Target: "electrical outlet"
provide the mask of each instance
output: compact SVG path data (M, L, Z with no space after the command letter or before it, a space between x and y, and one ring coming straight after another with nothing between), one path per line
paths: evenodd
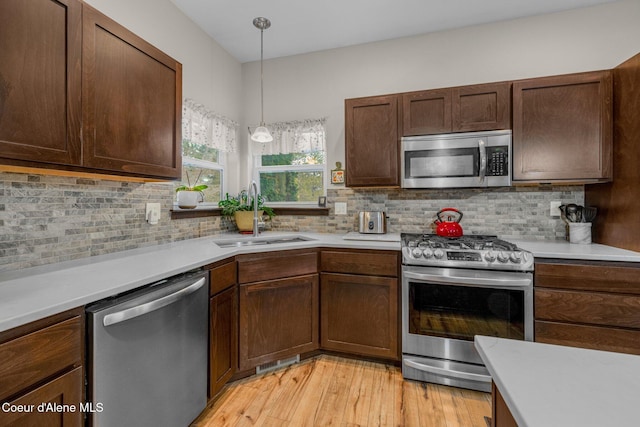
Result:
M160 218L161 212L161 203L147 203L146 206L145 218L148 223L153 225L157 224Z
M335 214L338 215L346 215L347 213L347 203L345 202L336 202L335 205Z
M562 204L562 202L560 201L550 201L550 216L553 217L559 217L561 216L561 212L559 208Z

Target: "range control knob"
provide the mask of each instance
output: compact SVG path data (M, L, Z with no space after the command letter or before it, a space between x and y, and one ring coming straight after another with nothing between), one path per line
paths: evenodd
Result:
M422 255L422 250L418 248L414 248L411 252L412 256L415 258L420 258Z
M508 262L509 258L509 256L507 253L503 252L499 252L497 256L498 261L502 263L504 263Z
M496 256L495 252L491 251L489 251L485 254L484 259L488 262L493 262L496 260Z
M431 258L434 254L433 255L433 250L429 248L427 248L423 250L423 256L426 258Z
M445 252L440 249L435 249L434 253L433 254L436 259L440 259L443 258Z
M511 262L514 263L518 264L521 263L522 259L521 253L519 252L512 252L509 257Z

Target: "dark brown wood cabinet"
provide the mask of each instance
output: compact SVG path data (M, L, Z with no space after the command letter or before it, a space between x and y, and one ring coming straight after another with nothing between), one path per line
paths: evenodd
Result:
M513 85L513 181L544 183L565 182L604 182L612 179L612 83L611 70L515 81Z
M640 354L640 268L636 265L617 262L577 262L542 260L535 264L535 283L534 294L535 340L540 342L635 354Z
M492 410L491 427L518 427L518 426L504 399L493 381L492 384Z
M77 0L35 0L29 1L8 0L0 2L0 153L3 163L11 163L9 159L25 161L41 161L69 165L81 165L81 143L80 136L81 110L80 106L81 82L82 3Z
M238 264L239 296L239 370L244 371L266 364L318 349L319 345L318 307L319 301L319 286L316 250L295 250L256 254L238 255Z
M399 360L398 283L398 253L381 251L362 251L326 250L321 252L321 281L320 290L321 348L328 350L393 360Z
M182 76L181 64L143 40L122 26L89 6L84 5L83 16L83 61L82 84L84 166L115 172L180 179L181 173L181 123L182 101L181 86Z
M402 94L402 136L408 136L458 132L482 131L506 129L511 128L511 82L494 83L464 86L407 93Z
M83 355L84 351L84 318L83 310L79 308L0 333L0 380L0 402L18 405L35 405L34 410L29 412L1 412L0 425L23 425L82 426L84 421L84 416L79 407L84 395ZM64 412L42 412L37 410L37 404L49 403L72 405L76 410Z
M7 0L0 4L0 118L0 164L28 168L51 169L142 177L175 179L181 176L181 65L171 58L86 4L76 0L37 0L29 1Z
M237 268L235 260L225 260L206 267L210 270L210 297L209 360L209 398L214 397L230 379L237 370L238 360L238 305L237 282Z
M345 131L346 187L398 187L400 183L400 161L399 157L400 143L398 104L400 98L396 95L389 95L345 100Z

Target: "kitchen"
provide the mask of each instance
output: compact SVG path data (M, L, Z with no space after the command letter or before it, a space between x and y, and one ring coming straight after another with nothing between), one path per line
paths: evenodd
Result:
M328 116L327 127L328 166L344 160L344 99L380 94L613 68L638 52L632 44L638 35L634 20L637 13L637 2L617 2L590 8L400 40L376 43L373 53L360 46L269 61L265 69L265 110L269 121ZM4 196L13 197L3 205L3 226L12 226L2 262L7 271L36 265L116 252L120 250L215 234L221 227L220 217L170 220L169 214L173 201L173 188L159 183L142 183L3 173ZM486 191L355 190L329 185L327 196L328 207L337 202L346 202L348 215L323 217L276 217L292 230L343 234L355 228L354 214L362 210L385 210L390 216L390 231L422 232L440 207L453 205L465 212L464 226L467 233L486 233L489 223L492 232L509 239L559 239L565 234L562 222L549 216L549 203L554 200L584 204L584 188L580 186L523 187ZM240 64L210 42L183 17L175 18L175 9L168 1L164 9L143 3L92 2L94 6L178 59L184 66L184 96L198 99L217 112L252 123L259 114L259 105L250 94L257 92L258 62ZM160 202L163 208L158 227L147 226L140 211L146 202ZM249 180L246 165L228 166L239 190ZM159 21L181 26L180 35L163 33L147 16L157 16ZM500 67L487 66L471 71L465 65L470 58L475 62L501 63ZM484 43L501 43L499 51L492 55L477 47ZM185 55L182 47L203 43L195 58ZM47 197L52 198L51 212L36 214L44 208L37 202ZM406 69L394 66L392 61L379 61L379 57L394 58L407 65ZM415 54L416 49L430 51L429 59ZM501 31L509 31L508 41L495 35ZM434 63L440 64L426 76L424 70ZM211 93L211 99L202 99L202 88ZM190 66L210 63L215 58L216 66ZM459 58L448 55L449 50L459 52ZM511 61L503 63L505 50ZM66 198L72 199L68 208L63 204ZM43 218L58 218L53 224ZM238 96L244 86L245 99ZM470 38L478 45L468 47Z

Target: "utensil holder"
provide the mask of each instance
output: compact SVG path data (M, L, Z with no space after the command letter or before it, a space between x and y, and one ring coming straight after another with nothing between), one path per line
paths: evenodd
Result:
M569 242L576 244L590 244L592 241L591 231L592 223L569 223Z

